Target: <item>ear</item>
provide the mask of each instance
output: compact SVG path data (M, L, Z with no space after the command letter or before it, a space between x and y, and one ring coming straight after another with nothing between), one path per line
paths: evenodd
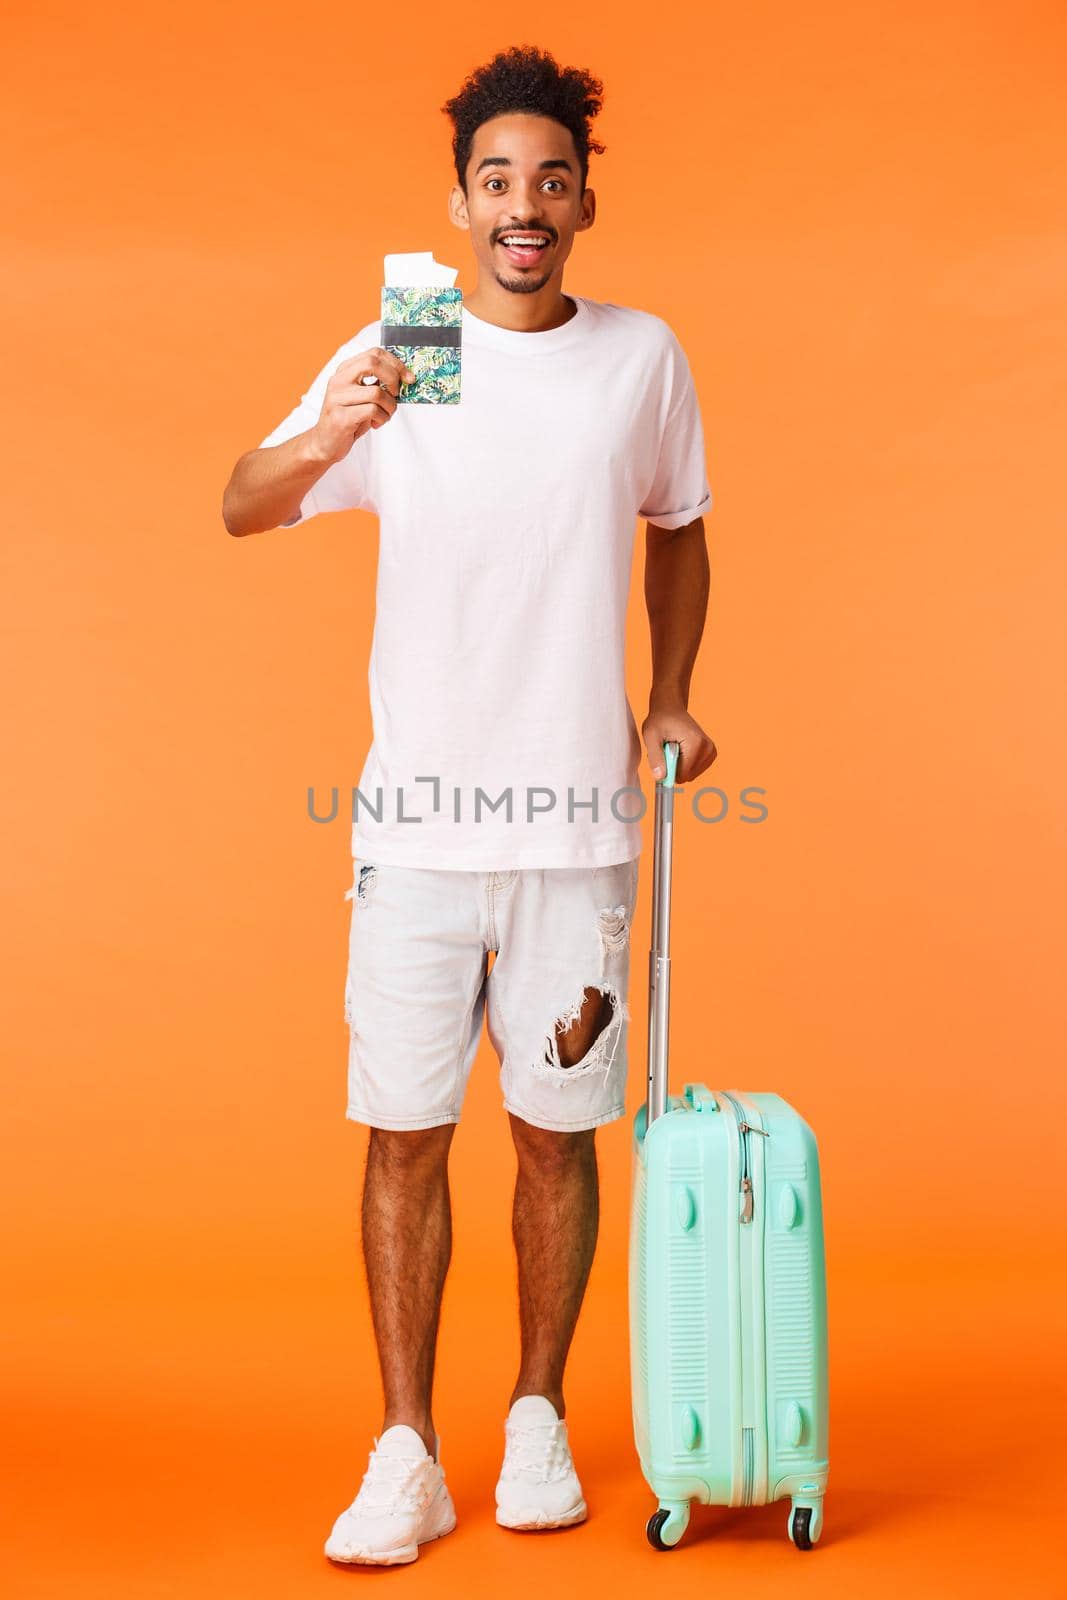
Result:
M462 189L458 184L454 184L449 192L448 203L449 217L453 224L459 228L469 230L470 225L466 199Z
M595 221L596 209L596 198L595 191L587 187L582 197L578 219L576 223L576 231L583 231L591 227Z

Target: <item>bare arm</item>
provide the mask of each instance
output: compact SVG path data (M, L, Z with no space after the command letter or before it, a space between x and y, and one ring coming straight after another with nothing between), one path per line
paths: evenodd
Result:
M334 463L342 459L365 432L386 424L395 411L401 382L413 379L415 374L381 346L359 353L338 365L326 387L320 417L313 427L277 445L256 448L239 457L224 492L222 514L228 533L237 536L268 530L295 520L304 496Z
M222 514L228 533L239 536L278 527L295 518L305 495L326 471L330 463L316 446L313 429L276 445L254 449L239 457L224 492Z
M644 591L650 626L652 650L652 681L649 706L663 705L687 707L691 676L704 627L710 588L710 573L703 517L681 528L669 531L647 523Z
M654 777L662 776L664 769L662 749L664 740L677 740L681 747L676 781L688 781L710 766L717 754L714 743L688 711L691 678L706 618L710 588L710 572L703 517L673 531L647 524L644 587L652 645L652 678L648 714L641 729Z

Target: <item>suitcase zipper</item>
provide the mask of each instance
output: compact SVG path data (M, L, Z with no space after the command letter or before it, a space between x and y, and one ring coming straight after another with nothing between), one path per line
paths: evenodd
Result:
M752 1387L754 1376L743 1356L747 1346L750 1350L754 1333L751 1304L754 1238L739 1227L739 1274L740 1308L739 1345L740 1352L741 1452L741 1504L747 1506L753 1504L756 1460L755 1413L756 1397ZM748 1123L742 1104L733 1096L722 1090L724 1098L730 1101L736 1115L739 1137L741 1170L739 1224L751 1223L753 1216L753 1192L750 1168L748 1133L753 1132L769 1137L766 1131Z
M753 1132L769 1138L767 1131L748 1123L743 1109L739 1102L726 1091L722 1091L725 1098L729 1100L734 1107L737 1119L741 1150L740 1211L740 1220L742 1224L749 1223L753 1220L753 1193L750 1173L748 1133Z

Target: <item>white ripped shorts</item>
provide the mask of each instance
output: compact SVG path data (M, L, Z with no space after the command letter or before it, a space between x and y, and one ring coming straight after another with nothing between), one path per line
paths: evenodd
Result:
M637 892L638 858L608 866L485 871L414 868L357 860L350 890L351 916L344 1014L349 1027L348 1118L385 1129L418 1129L458 1121L484 1018L499 1062L504 1107L532 1125L555 1131L582 1131L611 1121L625 1114L630 930ZM556 1033L577 1018L589 987L609 996L612 1014L582 1058L570 1065L561 1064Z

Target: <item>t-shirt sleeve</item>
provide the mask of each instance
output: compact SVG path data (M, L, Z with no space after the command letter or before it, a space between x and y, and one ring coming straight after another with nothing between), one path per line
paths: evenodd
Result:
M371 447L374 430L369 428L352 446L347 455L331 465L305 494L297 514L281 525L287 527L301 523L320 513L356 509L376 510L370 481ZM363 329L334 353L318 373L296 406L260 443L259 448L274 446L310 429L318 422L330 377L341 362L378 343L378 323Z
M673 331L669 331L666 377L670 398L660 443L654 477L639 509L639 515L657 526L670 530L685 526L710 511L712 500L706 476L704 437L699 403L687 358Z

